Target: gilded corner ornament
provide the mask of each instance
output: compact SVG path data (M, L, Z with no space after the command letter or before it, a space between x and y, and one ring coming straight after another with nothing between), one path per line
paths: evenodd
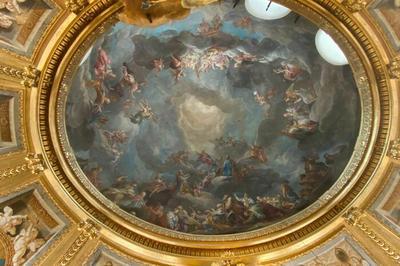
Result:
M28 153L25 159L27 167L31 172L33 174L38 174L43 171L44 171L45 168L43 162L42 155L40 154Z
M388 154L389 157L395 160L400 160L400 137L399 139L393 140L390 143Z
M99 236L99 232L97 227L93 221L88 219L79 223L78 227L78 231L80 231L80 233L72 244L61 258L59 262L59 265L68 265L75 256L81 249L89 240L97 238Z
M348 10L353 13L358 12L359 12L365 8L367 3L366 1L362 0L343 0L341 4Z
M348 224L353 226L356 225L362 216L363 215L361 210L357 207L351 207L350 209L346 211L346 212L343 216L343 217Z
M80 13L85 7L89 5L89 4L88 0L66 0L65 4L68 9L72 12L76 14Z
M33 67L34 66L28 65L30 66L25 67L23 72L22 73L22 79L21 84L27 89L37 87L40 75L40 71Z
M390 76L390 78L395 79L400 79L400 55L398 56L393 58L387 66L388 67L388 71Z

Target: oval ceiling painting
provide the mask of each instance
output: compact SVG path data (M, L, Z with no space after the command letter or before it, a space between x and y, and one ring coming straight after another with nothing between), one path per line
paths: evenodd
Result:
M152 224L181 232L204 235L231 234L250 231L276 223L296 214L314 202L337 181L351 157L358 134L360 123L360 99L350 67L329 65L318 53L314 40L318 28L303 17L299 18L293 13L279 20L267 21L252 17L241 3L234 9L231 3L226 2L193 10L187 18L159 26L143 28L120 23L98 38L75 72L67 100L66 113L67 133L77 161L86 176L103 195L128 213Z

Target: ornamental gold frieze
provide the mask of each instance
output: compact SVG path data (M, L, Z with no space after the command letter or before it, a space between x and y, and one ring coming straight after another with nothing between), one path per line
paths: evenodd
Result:
M341 178L327 194L299 216L290 218L274 226L243 234L215 236L201 236L179 233L154 226L129 216L99 193L88 181L76 163L74 156L69 147L65 131L63 113L71 75L95 36L97 26L108 28L107 17L115 17L122 7L118 1L101 1L94 3L78 15L71 28L63 36L48 63L43 69L39 84L40 92L40 103L39 128L42 139L57 141L44 143L45 154L59 182L76 202L80 202L81 207L91 214L93 220L99 222L116 234L148 248L172 254L184 256L211 257L218 264L226 253L221 247L221 241L227 241L227 247L236 256L245 256L263 253L284 247L304 238L338 218L365 186L378 164L386 145L385 141L388 133L387 123L390 112L388 85L384 75L385 67L367 35L363 31L335 2L322 0L313 2L293 1L280 1L319 24L331 25L333 21L342 22L331 27L331 32L343 42L347 42L346 49L353 54L351 63L363 66L364 70L356 72L356 77L364 77L358 80L363 110L361 135L351 161ZM281 231L305 220L303 226L283 235ZM328 16L328 20L324 19L325 12L321 13L321 6L337 17ZM83 197L82 192L89 192L95 197L89 198ZM378 129L373 125L379 120L382 127ZM94 21L94 17L101 17L104 22ZM323 206L330 208L325 212L319 212ZM280 233L274 240L269 235ZM91 33L83 34L84 29L90 29ZM53 113L55 118L50 122L49 118ZM141 234L140 229L150 233ZM335 199L338 194L342 195L340 199ZM56 69L61 72L56 77ZM313 213L317 218L309 218ZM57 134L52 136L51 129ZM103 211L110 215L104 215Z

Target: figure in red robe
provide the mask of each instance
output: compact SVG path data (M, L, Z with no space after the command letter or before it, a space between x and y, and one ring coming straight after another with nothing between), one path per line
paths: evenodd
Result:
M108 77L115 77L115 73L114 75L111 68L111 60L107 54L105 50L100 47L99 46L98 53L98 54L95 65L95 73L96 79L101 80L103 80Z

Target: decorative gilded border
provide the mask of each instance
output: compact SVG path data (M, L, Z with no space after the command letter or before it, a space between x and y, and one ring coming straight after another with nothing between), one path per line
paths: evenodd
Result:
M365 66L365 73L362 73L358 81L359 85L371 86L372 98L371 116L364 116L362 120L367 119L374 128L371 133L367 133L368 141L364 139L360 144L369 148L365 156L371 158L366 161L363 154L358 154L363 161L358 166L351 166L361 175L357 178L352 178L336 183L337 188L344 190L332 201L332 195L327 194L325 199L328 203L329 210L319 213L315 219L296 225L295 230L284 235L279 235L274 239L268 241L268 235L245 244L241 242L236 246L231 242L235 255L246 255L269 251L289 244L311 234L337 217L342 213L365 187L385 153L390 117L390 103L387 78L384 65L377 51L360 25L355 22L351 14L333 1L327 0L319 0L305 3L299 0L294 1L284 0L279 1L316 22L321 21L327 21L323 28L329 25L329 33L335 30L345 33L343 37L338 39L342 44L344 40L352 46L361 60L358 64ZM113 0L102 0L86 8L80 16L75 20L59 42L47 64L40 81L39 126L45 157L53 172L70 196L89 214L96 220L118 234L137 243L147 247L156 249L160 252L179 254L189 256L215 257L221 255L223 247L216 245L199 248L193 248L198 244L189 242L191 240L198 240L197 236L190 235L189 241L180 241L168 239L175 236L151 238L147 232L139 233L138 229L126 224L122 225L116 222L107 215L99 210L98 204L94 206L90 199L85 198L82 194L88 195L86 191L76 186L79 182L65 173L65 164L56 157L60 155L53 143L58 138L54 133L62 128L54 129L50 118L55 116L51 107L57 107L53 101L61 81L61 66L66 67L66 60L62 60L67 55L71 57L70 48L79 34L103 12L112 15L122 6ZM218 240L228 240L232 241L240 239L236 235L225 238L218 235ZM326 12L332 13L335 17L330 16ZM67 158L72 154L64 154ZM186 247L181 244L188 243Z

